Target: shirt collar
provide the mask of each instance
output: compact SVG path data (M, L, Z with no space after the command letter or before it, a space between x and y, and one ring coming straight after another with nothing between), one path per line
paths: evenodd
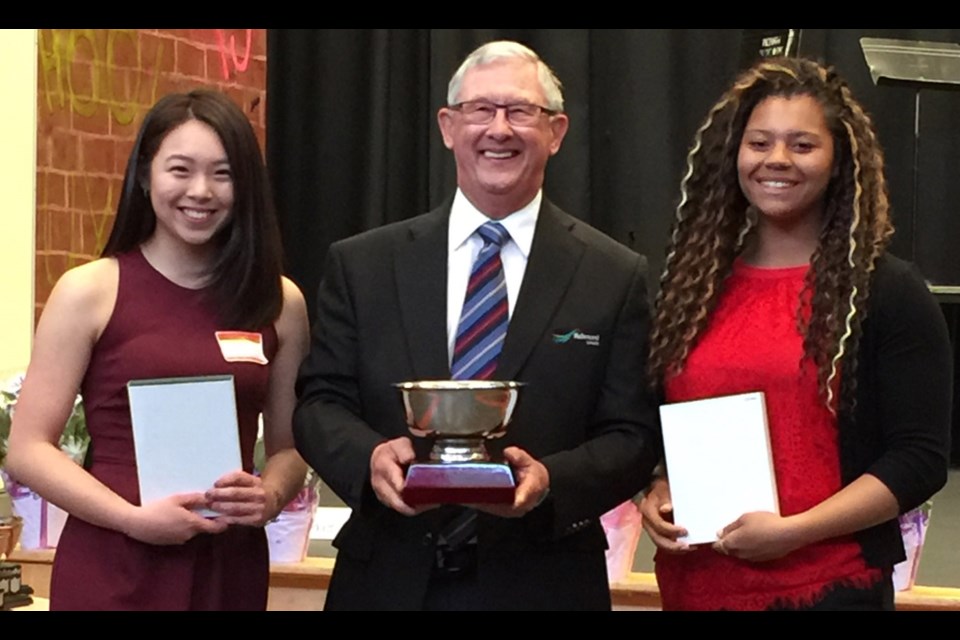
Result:
M448 250L451 254L458 249L475 233L478 228L491 219L477 209L458 187L453 201L449 219ZM525 257L528 258L532 243L536 224L542 200L542 190L539 190L531 202L514 212L497 221L508 231L511 239Z

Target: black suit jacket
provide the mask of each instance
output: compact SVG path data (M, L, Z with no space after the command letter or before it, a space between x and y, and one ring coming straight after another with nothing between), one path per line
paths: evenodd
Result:
M523 518L507 519L480 514L478 525L479 578L487 608L608 608L610 604L603 554L606 544L598 516L642 489L658 456L659 438L655 407L643 384L649 313L640 256L543 200L521 289L494 377L526 383L507 435L497 443L521 447L543 462L550 474L550 494L543 503ZM382 506L369 485L371 452L381 441L409 434L398 391L391 384L408 380L449 378L446 321L448 203L428 214L367 232L331 245L320 289L311 351L300 372L294 427L299 452L354 512L335 541L338 555L327 601L327 607L391 609L421 607L433 561L437 511L408 518Z

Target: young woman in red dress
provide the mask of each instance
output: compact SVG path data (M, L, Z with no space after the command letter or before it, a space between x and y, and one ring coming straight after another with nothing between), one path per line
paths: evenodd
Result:
M45 306L13 423L6 466L10 474L71 514L56 549L51 586L51 609L265 609L270 567L263 528L301 488L306 466L294 448L291 425L296 372L309 340L304 300L296 285L282 277L279 232L257 139L244 113L220 92L198 90L164 97L146 114L128 163L116 219L102 258L70 270L58 281ZM126 387L130 380L216 374L235 376L242 468L223 476L205 492L141 503ZM56 446L78 390L82 392L92 447L84 469L73 463ZM261 413L269 459L262 476L253 475L253 451ZM222 514L209 520L193 511L202 506Z
M943 315L915 269L885 251L893 230L889 216L883 158L870 118L834 70L803 59L770 59L743 73L710 111L691 150L657 304L651 341L650 372L666 403L756 391L765 393L781 513L748 512L726 526L715 544L691 547L683 543L683 522L672 522L668 473L653 482L642 506L645 527L657 547L656 572L664 609L892 609L891 567L904 557L896 516L921 504L944 484L948 468L952 357Z

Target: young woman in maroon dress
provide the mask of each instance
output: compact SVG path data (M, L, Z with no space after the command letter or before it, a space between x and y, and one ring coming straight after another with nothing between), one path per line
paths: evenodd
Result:
M650 359L651 376L667 403L760 390L765 394L781 513L746 513L720 531L717 543L692 548L682 543L683 522L672 523L668 477L655 480L641 506L646 529L657 547L656 572L664 609L892 609L891 569L904 556L896 516L922 503L944 484L948 465L952 358L943 316L915 269L885 252L891 232L882 153L869 118L834 71L806 60L773 58L743 73L710 111L691 150L654 319Z
M7 462L9 473L70 513L55 556L51 588L51 609L265 609L269 567L264 527L301 488L306 466L294 449L291 427L295 376L309 341L305 305L298 287L282 277L279 233L258 142L243 112L220 92L200 90L164 97L146 115L128 163L116 220L102 258L68 271L54 287L37 328L32 357L14 419ZM208 491L140 504L126 385L129 380L231 373L235 378L243 468L223 476ZM72 463L55 446L78 389L82 390L92 447L84 469ZM269 460L261 477L253 476L252 457L261 412ZM222 514L209 520L192 511L204 506Z

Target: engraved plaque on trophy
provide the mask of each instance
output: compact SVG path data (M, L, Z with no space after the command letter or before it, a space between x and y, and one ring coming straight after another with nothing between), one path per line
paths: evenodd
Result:
M403 492L404 501L413 506L427 504L474 504L487 503L510 504L514 501L515 483L511 469L506 462L492 460L485 445L486 440L504 436L517 402L522 383L509 381L446 380L434 381L405 382L394 385L401 391L407 424L414 435L434 439L428 460L419 460L409 467Z

